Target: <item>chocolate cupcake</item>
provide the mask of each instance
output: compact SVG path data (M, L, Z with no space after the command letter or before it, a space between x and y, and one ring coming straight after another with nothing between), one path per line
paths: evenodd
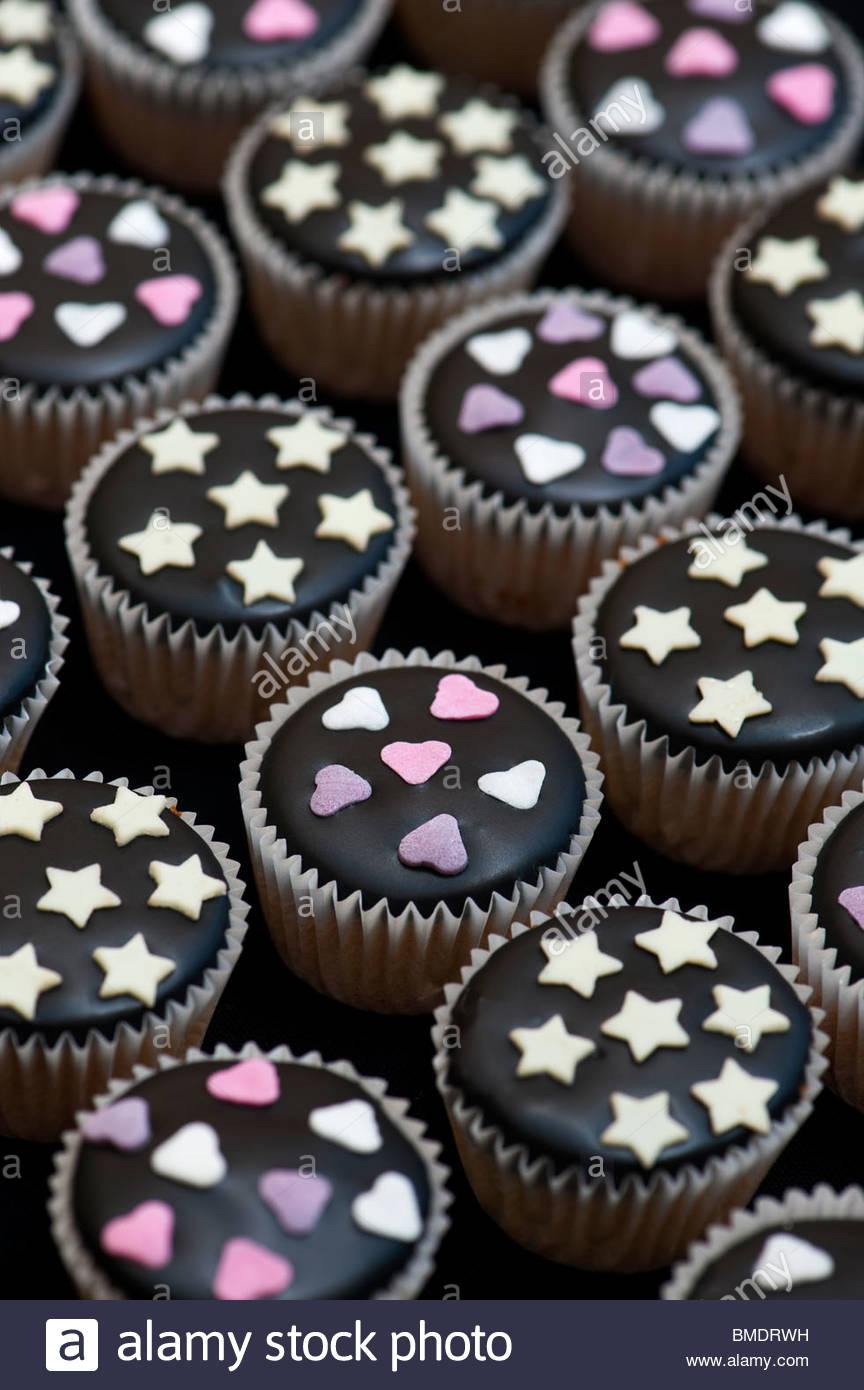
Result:
M46 506L60 506L76 476L103 440L141 414L206 394L217 375L234 320L238 294L237 275L225 243L207 221L178 200L134 182L81 174L9 186L0 193L0 374L7 382L0 403L0 494L13 500Z
M0 773L16 771L34 730L59 686L59 676L68 642L65 634L68 624L47 581L33 576L31 564L15 560L12 548L2 548L0 552Z
M249 1043L237 1054L220 1044L212 1057L193 1049L183 1064L162 1058L158 1070L137 1069L134 1082L114 1083L69 1133L57 1158L50 1205L54 1239L82 1298L147 1299L166 1289L171 1299L408 1299L416 1296L431 1271L435 1252L448 1225L447 1171L438 1160L440 1146L429 1139L422 1123L408 1116L408 1103L388 1095L384 1081L361 1077L347 1061L325 1064L316 1052L296 1058L284 1046L265 1055Z
M211 4L190 0L166 7L143 6L135 0L70 0L69 9L86 54L90 98L103 133L133 167L161 183L197 191L216 191L231 146L243 130L271 101L335 80L370 50L386 20L390 0L216 0Z
M766 204L811 188L849 162L864 130L864 56L852 33L826 10L795 0L757 0L745 6L729 0L604 0L572 15L552 42L545 61L541 85L547 121L562 138L548 149L547 166L554 176L574 182L574 210L569 235L576 251L606 282L667 299L703 297L713 259L738 222Z
M309 668L370 645L408 556L413 536L413 515L400 472L374 440L324 409L308 411L299 403L239 395L227 401L217 397L142 421L106 446L77 483L66 512L67 545L80 596L93 659L108 689L130 714L173 735L213 741L243 741L290 682L305 678Z
M14 893L18 914L5 913L0 932L0 1132L27 1138L55 1139L80 1107L88 1105L113 1075L129 1075L136 1062L153 1064L161 1054L180 1055L200 1041L240 952L248 909L227 846L214 841L212 828L196 824L194 813L176 811L171 797L130 790L124 779L105 784L99 772L77 781L68 770L52 778L37 770L24 781L5 773L0 784L0 870L7 893Z
M811 822L864 775L864 592L858 582L861 546L819 522L806 527L794 516L767 519L786 508L775 488L773 506L768 496L737 520L713 517L626 550L594 581L574 623L574 645L583 718L606 768L609 803L628 828L666 855L701 868L733 873L766 872L791 865Z
M79 95L81 65L78 49L68 26L48 0L0 0L0 128L4 134L0 146L0 178L5 183L38 175L50 170Z
M420 1012L435 1006L443 987L491 930L503 930L518 916L553 907L565 894L598 823L601 781L596 758L577 723L522 679L507 678L504 667L484 668L473 658L458 662L450 652L431 657L418 648L407 656L389 650L380 660L363 653L352 666L336 660L327 674L313 673L306 688L290 689L248 746L241 770L241 799L262 906L275 944L291 969L314 987L347 1003L384 1012Z
M567 0L472 0L464 6L429 5L426 0L397 0L396 15L408 46L427 66L468 75L480 81L495 83L504 89L535 99L540 66L546 47L558 26L569 14L571 7Z
M449 984L433 1030L436 1073L469 1181L484 1209L515 1241L548 1258L580 1267L623 1272L665 1265L708 1225L751 1197L764 1175L809 1114L819 1089L825 1039L804 1002L810 992L795 984L796 969L778 964L779 950L761 946L755 933L737 934L729 917L709 921L704 907L683 914L676 899L657 906L643 896L634 906L615 896L604 911L593 898L564 916L513 927L509 940L494 936L463 970L461 984Z
M344 394L384 397L396 395L400 375L415 346L440 322L468 304L529 286L560 231L566 212L567 190L548 176L540 159L546 142L530 113L493 89L400 64L384 72L355 74L324 101L298 95L289 105L272 109L241 138L226 170L225 191L231 224L245 262L253 306L261 332L275 356L292 373L317 379Z
M501 300L471 310L444 326L421 346L404 377L400 401L403 453L419 515L418 553L428 572L452 599L484 617L536 629L566 627L593 573L624 544L709 510L739 440L740 416L734 384L716 353L678 320L601 292L545 291Z

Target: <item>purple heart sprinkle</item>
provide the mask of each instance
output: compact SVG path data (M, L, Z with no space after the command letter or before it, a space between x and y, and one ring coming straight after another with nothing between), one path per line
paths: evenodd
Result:
M313 1173L305 1174L293 1169L272 1169L262 1175L258 1183L258 1193L263 1202L269 1207L282 1229L289 1234L299 1236L307 1235L315 1228L332 1196L332 1185L327 1178Z
M311 811L318 817L328 817L353 804L367 800L372 794L371 784L365 779L343 765L336 764L326 766L317 773L315 778L316 788L309 802Z
M689 0L688 7L691 13L700 17L721 22L736 23L747 23L751 16L752 7L749 3L739 4L739 0Z
M593 340L603 335L606 325L604 320L573 305L566 301L557 301L549 307L536 331L537 335L542 341L553 344Z
M855 886L843 890L838 897L839 904L849 912L860 928L864 929L864 886Z
M684 128L682 139L684 146L693 153L722 156L736 156L748 153L753 149L755 141L753 131L744 109L739 102L730 98L718 97L707 101Z
M620 476L652 476L662 471L667 461L659 450L649 446L640 432L634 429L621 426L610 432L602 459L602 466L612 474Z
M398 846L398 857L406 867L427 868L443 876L455 876L467 867L468 859L457 821L451 814L440 814L425 822L404 837Z
M634 376L632 385L640 395L651 398L663 398L682 403L691 403L696 401L702 396L702 389L699 382L680 359L673 357L668 357L651 362L639 370Z
M79 236L58 247L45 258L44 268L48 273L83 284L95 284L104 277L106 268L100 244L95 238L88 236Z
M128 1151L140 1150L151 1141L151 1130L148 1103L141 1097L128 1097L85 1116L82 1126L83 1137L90 1143L108 1143L121 1150Z
M475 385L467 391L463 400L459 417L459 427L464 433L473 434L492 429L512 426L520 423L524 417L524 409L519 401L491 385Z

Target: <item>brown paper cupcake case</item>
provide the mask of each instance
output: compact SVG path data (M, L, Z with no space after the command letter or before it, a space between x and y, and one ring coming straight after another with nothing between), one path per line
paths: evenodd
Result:
M586 1178L577 1165L558 1171L549 1157L535 1156L521 1143L507 1143L505 1135L447 1079L447 1034L453 1007L463 988L494 952L507 944L507 938L495 935L471 954L471 963L462 968L461 982L445 986L445 1003L436 1011L433 1032L437 1085L446 1106L461 1159L473 1191L488 1215L517 1243L549 1259L587 1269L629 1272L660 1267L683 1255L689 1243L712 1222L724 1219L730 1210L747 1202L779 1155L810 1114L821 1083L827 1039L820 1029L821 1014L814 1009L812 1045L800 1097L768 1131L711 1158L702 1168L689 1163L671 1175L657 1169L648 1176L629 1174L619 1183L612 1177ZM779 962L780 949L760 944L756 932L735 932L732 917L723 917L719 925L754 946L793 987L805 1005L811 991L796 982L796 968ZM709 914L704 906L683 910L676 898L657 904L643 894L635 905L681 911L704 920ZM531 928L516 922L509 935L515 937L549 919L533 914ZM623 905L625 900L613 895L609 907Z
M104 17L99 0L69 0L69 11L86 55L88 92L100 125L127 161L148 176L166 184L199 192L217 192L226 157L239 135L270 101L330 84L369 52L385 23L392 0L366 0L354 20L327 45L300 62L242 69L223 67L201 72L180 68L125 36Z
M548 210L519 243L483 270L445 274L443 283L415 287L385 286L328 272L284 248L258 220L247 190L247 172L263 131L284 105L284 100L272 108L240 138L225 169L224 192L230 224L244 263L249 294L260 331L271 352L288 371L330 386L339 393L383 399L395 397L403 370L417 345L439 324L471 304L529 288L565 224L569 191L559 184L552 189ZM498 90L479 86L477 92L501 100ZM351 80L359 84L364 75L355 72Z
M64 654L69 644L66 634L68 620L60 611L58 599L47 581L32 575L32 564L15 560L13 548L0 548L0 556L16 565L24 573L28 575L39 590L48 608L51 626L51 636L48 658L43 672L32 691L24 697L18 709L0 721L0 773L16 771L36 726L59 687L59 674L64 664Z
M563 516L549 503L536 510L523 500L508 503L500 491L488 494L479 480L472 481L442 454L423 413L428 384L441 359L467 334L502 319L561 301L561 292L546 290L499 300L471 310L448 323L422 344L405 373L400 396L401 435L405 466L419 514L417 556L437 585L455 602L484 618L537 630L567 627L580 597L603 562L644 533L657 534L665 526L704 515L710 508L739 443L741 416L736 388L724 363L701 337L676 317L658 314L658 326L672 328L711 386L722 419L719 435L702 462L677 484L639 502L625 501L620 508L601 507L589 514L574 506ZM603 314L634 308L634 300L600 291L578 292L578 304ZM459 516L459 529L443 529L446 514Z
M4 394L0 403L0 496L16 502L47 507L61 507L74 480L103 441L138 418L186 399L199 399L207 393L217 377L234 322L239 296L239 284L235 265L224 239L199 213L172 196L134 180L80 173L71 176L59 175L55 180L84 193L92 190L152 201L161 212L179 221L199 239L214 269L216 288L213 315L195 340L181 353L141 376L128 376L118 382L64 392L53 386L46 389L24 382L13 396ZM23 184L0 188L0 209L37 181L29 180Z
M0 176L3 182L13 182L41 175L53 166L56 154L78 99L81 83L81 59L79 50L69 26L63 21L55 17L55 33L60 65L58 86L50 105L39 120L26 130L18 141L0 144Z
M353 664L336 660L327 674L311 673L307 686L287 690L287 703L272 707L269 722L259 725L241 766L240 796L255 877L264 914L274 943L290 969L317 990L358 1008L391 1013L418 1013L430 1011L440 999L443 986L491 931L504 931L514 919L535 910L550 910L564 897L599 822L602 777L597 758L577 721L565 715L563 704L548 701L545 691L530 689L526 678L508 677L504 666L484 667L476 657L457 660L449 651L432 656L418 647L406 655L389 649L380 659L363 652ZM260 768L272 738L294 711L323 690L362 673L415 665L484 674L522 693L557 723L581 757L587 787L579 826L555 864L542 867L534 882L516 881L510 898L494 892L489 908L482 909L470 897L459 914L442 902L427 916L410 904L400 913L391 912L384 898L370 905L358 890L341 897L336 881L320 882L317 868L305 864L268 823L260 789Z
M342 601L334 601L326 614L315 611L305 623L292 618L283 629L269 623L259 637L245 624L230 638L219 625L201 634L190 619L174 627L169 613L155 614L99 569L88 544L85 517L90 498L102 477L134 439L180 414L190 418L199 412L229 406L280 411L292 419L305 413L299 401L285 402L270 394L258 400L242 392L228 400L212 394L200 404L186 403L176 412L164 410L106 444L75 485L67 507L66 526L67 549L76 582L91 653L104 685L129 714L170 734L212 742L242 741L250 736L257 720L265 716L270 701L261 697L254 675L279 660L288 648L299 647L311 660L324 664L371 644L412 548L415 515L401 473L371 436L356 433L353 421L334 417L329 408L316 408L314 414L348 432L382 470L393 491L397 515L392 544L383 563ZM356 639L330 626L330 619L347 608L354 621ZM321 631L333 632L333 640L315 641Z
M730 772L717 754L700 763L692 748L671 754L667 735L649 739L644 720L629 721L626 706L615 703L590 648L598 609L622 568L662 544L699 531L693 521L676 531L664 531L659 539L643 537L636 547L623 549L617 561L608 561L581 601L573 626L573 647L580 689L580 706L584 724L601 759L609 805L630 831L662 854L704 870L740 874L788 869L810 824L849 787L859 785L864 777L864 746L809 761L806 766L793 759L780 771L769 761L749 770L745 759ZM822 520L804 526L796 516L772 520L771 527L799 530L864 551L864 543L852 543L847 531L830 529ZM721 519L709 516L706 525L714 525Z
M571 10L571 0L475 0L464 6L430 5L427 0L397 0L396 13L407 44L429 67L469 74L482 81L493 82L505 89L535 98L541 60L552 35Z
M106 1092L95 1098L92 1109L99 1110L112 1103L136 1085L157 1073L190 1062L236 1062L263 1055L274 1063L291 1063L335 1073L359 1086L383 1111L387 1118L415 1150L423 1162L430 1190L430 1204L424 1232L403 1269L394 1275L388 1286L370 1296L377 1300L414 1300L433 1270L435 1253L451 1223L447 1213L453 1199L446 1185L451 1173L440 1161L441 1145L428 1136L425 1124L409 1115L409 1102L390 1095L384 1079L362 1076L349 1061L325 1062L318 1051L297 1056L284 1044L265 1053L250 1041L236 1052L220 1042L210 1054L193 1047L182 1060L163 1056L152 1066L136 1065L130 1080L110 1080ZM65 1132L62 1147L55 1156L55 1168L50 1183L49 1213L53 1238L65 1265L82 1298L121 1301L124 1297L101 1272L79 1236L74 1219L74 1176L83 1140L80 1127Z
M569 226L570 243L600 277L638 293L669 299L703 298L711 265L721 245L743 219L768 202L783 201L817 185L852 159L864 128L864 59L849 29L825 10L819 12L831 31L848 88L848 107L834 134L814 153L765 174L710 180L660 166L606 143L582 160L567 178L574 182L573 214ZM588 32L604 0L573 13L551 42L541 72L541 97L548 125L566 137L586 124L588 114L575 107L568 89L569 57L573 44Z
M864 1220L864 1189L851 1185L839 1193L824 1184L818 1184L810 1194L796 1188L787 1191L782 1200L769 1197L760 1198L751 1210L737 1210L732 1213L727 1224L711 1226L700 1240L691 1247L685 1260L675 1266L670 1279L660 1292L663 1300L688 1300L707 1269L728 1251L762 1231L778 1225L799 1221L832 1220Z
M92 1027L83 1041L78 1041L66 1030L50 1045L35 1032L22 1044L16 1039L14 1026L0 1029L0 1134L53 1142L72 1121L76 1110L87 1107L115 1076L129 1076L137 1063L155 1066L166 1052L180 1057L201 1041L242 949L248 911L237 863L229 857L229 845L215 840L213 827L197 823L195 812L183 811L180 817L198 833L216 857L229 888L229 920L224 940L214 962L205 970L202 981L189 987L183 1000L170 1000L161 1012L143 1009L139 1027L123 1022L109 1036ZM53 775L35 768L24 781L74 779L76 774L67 769ZM153 1033L167 1029L171 1048L161 1048ZM93 772L78 780L102 783L102 772ZM111 779L109 786L129 786L128 778ZM3 785L20 780L7 772L0 779ZM152 794L150 787L136 789L143 794Z

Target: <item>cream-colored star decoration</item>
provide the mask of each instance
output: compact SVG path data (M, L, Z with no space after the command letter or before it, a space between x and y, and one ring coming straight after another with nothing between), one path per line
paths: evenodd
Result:
M176 970L176 963L173 959L154 954L149 951L143 934L139 932L130 938L124 946L118 948L102 947L93 952L93 958L105 974L99 993L100 998L110 998L127 995L138 999L149 1007L155 1003L159 983Z
M195 854L176 866L158 860L150 862L148 872L158 886L148 898L148 906L172 909L193 920L199 921L203 902L226 895L227 885L223 879L208 875L203 871L200 856Z
M280 469L306 467L321 473L329 473L332 456L348 442L348 434L332 426L325 424L315 414L304 414L294 424L276 427L267 431L267 439L277 449L276 466Z
M601 951L594 931L589 931L567 943L541 941L540 945L548 960L538 976L538 984L565 986L585 998L592 998L598 979L621 972L623 968L622 961Z
M175 523L163 512L154 512L144 530L121 537L118 543L119 548L138 557L142 574L148 575L167 567L192 568L195 564L194 544L202 534L202 528L192 523Z
M820 650L824 663L817 672L815 678L818 682L843 684L860 699L864 697L864 638L846 642L827 638L820 642Z
M716 724L731 738L737 738L744 723L748 719L771 713L773 706L755 686L752 671L746 670L727 680L705 676L699 679L698 686L702 698L690 712L688 718L694 724Z
M46 875L51 888L36 902L37 910L64 915L80 929L86 927L93 913L98 910L119 906L121 902L120 897L101 883L101 864L95 863L75 871L54 867L46 867Z
M350 111L349 103L343 101L323 102L316 98L300 96L296 98L288 109L274 118L270 125L271 134L290 141L295 149L308 151L325 147L340 147L349 143L350 135L346 124Z
M628 1045L633 1059L639 1064L661 1047L682 1048L689 1045L690 1038L678 1021L683 1001L679 999L650 1001L637 991L627 990L622 1010L602 1024L601 1031L604 1035L623 1041Z
M691 609L685 606L666 612L639 604L634 611L635 625L620 637L620 646L625 649L640 650L646 653L654 665L661 665L673 651L689 650L701 646L701 639L690 624Z
M365 95L377 106L379 112L386 120L395 121L414 116L427 117L435 113L446 80L440 74L420 71L406 64L397 64L384 74L367 79L364 88Z
M237 560L230 562L226 568L228 574L242 585L244 590L243 603L248 606L264 598L270 598L293 604L296 598L294 582L304 568L304 562L301 558L277 556L265 541L260 540L249 558L243 561Z
M505 107L496 107L481 98L472 98L458 111L441 116L438 123L458 153L469 154L484 151L506 154L512 149L512 133L520 118L516 111Z
M210 488L206 494L208 499L224 509L224 528L231 530L251 523L277 527L279 520L279 508L290 493L286 484L264 484L250 470L245 470L230 484Z
M8 794L0 795L0 836L15 835L36 842L40 842L46 823L62 813L64 808L61 802L35 797L29 782L21 782Z
M670 1094L663 1090L643 1098L633 1097L621 1092L613 1092L609 1099L615 1120L600 1136L601 1142L610 1146L629 1148L645 1169L652 1167L661 1153L689 1138L689 1130L670 1115Z
M691 1088L691 1094L709 1110L712 1129L715 1135L724 1133L740 1125L762 1134L768 1133L771 1126L771 1118L766 1105L778 1090L778 1083L772 1080L753 1076L731 1058L725 1061L719 1075L715 1079L696 1083Z
M470 185L470 192L478 197L492 199L511 211L516 211L546 190L546 183L531 166L524 154L505 157L482 155L475 160L475 176Z
M705 921L689 918L671 910L665 910L659 927L636 935L635 940L637 946L657 956L663 974L671 974L686 965L694 965L710 969L717 969L717 958L709 943L715 933L720 927L719 921Z
M425 224L443 240L447 247L466 253L476 248L497 249L503 244L502 236L496 225L499 210L497 205L491 201L476 199L456 188L447 189L443 204L425 217Z
M812 300L806 306L807 313L814 325L810 336L811 344L820 347L840 347L852 355L861 355L864 351L864 297L859 290L852 290L830 299Z
M323 519L316 528L315 537L323 539L341 539L358 551L365 551L372 536L393 529L394 521L390 515L375 506L371 490L365 487L347 498L323 492L318 499Z
M789 1017L770 1007L770 984L746 990L739 990L729 986L718 985L713 988L713 995L717 1008L704 1022L702 1026L705 1031L720 1033L733 1037L738 1047L747 1052L754 1051L765 1034L786 1033L790 1027Z
M41 0L3 0L0 4L0 38L4 43L11 44L22 42L37 43L46 41L51 37L53 29L51 6Z
M394 131L386 141L368 147L364 153L364 160L378 170L385 183L392 185L414 180L432 180L438 175L442 156L445 148L443 142L432 139L420 139L401 131Z
M159 838L169 835L169 827L162 818L164 812L168 807L168 799L160 794L146 795L139 794L126 787L116 787L114 801L94 809L91 813L90 820L112 831L117 845L122 847L141 836Z
M341 196L336 186L341 173L341 165L334 160L315 164L302 160L289 160L284 165L278 179L264 188L260 194L263 205L281 210L287 222L293 225L301 223L313 212L334 208L340 204Z
M8 956L0 956L0 1008L12 1009L24 1018L32 1021L35 1017L40 994L62 984L62 976L57 972L40 966L33 943L27 943Z
M846 598L860 607L864 608L864 554L857 554L846 561L833 557L823 557L818 563L819 572L825 577L819 591L819 598Z
M377 207L358 201L352 201L347 208L351 226L338 237L338 245L344 250L355 252L373 266L383 265L395 252L412 244L415 240L414 233L403 223L404 201L395 198Z
M791 241L766 235L759 242L756 256L745 273L747 279L757 283L770 285L778 295L786 297L803 284L826 279L831 269L819 254L819 242L816 236L805 236Z
M705 561L706 549L702 549L687 571L688 578L714 580L723 583L732 588L737 588L746 574L759 569L768 564L768 556L750 547L745 540L740 540L735 544L726 544L718 539L716 543L722 547L719 551L710 551L710 559Z
M219 445L220 437L216 433L192 430L184 417L178 417L164 429L142 436L139 442L142 448L152 456L151 472L155 475L176 471L182 471L201 476L205 471L204 460L207 454Z
M780 601L768 588L760 588L747 602L731 606L724 611L724 619L743 630L745 647L751 648L767 641L775 641L787 645L796 645L800 639L797 624L806 612L806 602Z
M864 226L864 180L852 180L839 176L832 180L827 191L817 203L817 212L823 219L835 222L851 233L859 232Z
M25 44L0 54L0 96L7 96L24 106L31 105L43 90L54 82L57 73L53 66L36 59L31 48Z
M516 1070L517 1076L524 1077L545 1074L551 1076L566 1085L572 1084L576 1069L579 1063L596 1050L596 1045L586 1038L569 1033L560 1014L552 1017L539 1027L525 1027L512 1030L509 1035L510 1040L522 1054Z

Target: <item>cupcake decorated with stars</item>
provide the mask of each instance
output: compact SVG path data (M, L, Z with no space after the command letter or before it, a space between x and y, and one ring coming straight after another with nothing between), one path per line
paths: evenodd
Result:
M66 23L50 0L0 0L0 128L4 132L0 152L0 174L4 183L39 175L51 168L79 95L81 63L78 48Z

